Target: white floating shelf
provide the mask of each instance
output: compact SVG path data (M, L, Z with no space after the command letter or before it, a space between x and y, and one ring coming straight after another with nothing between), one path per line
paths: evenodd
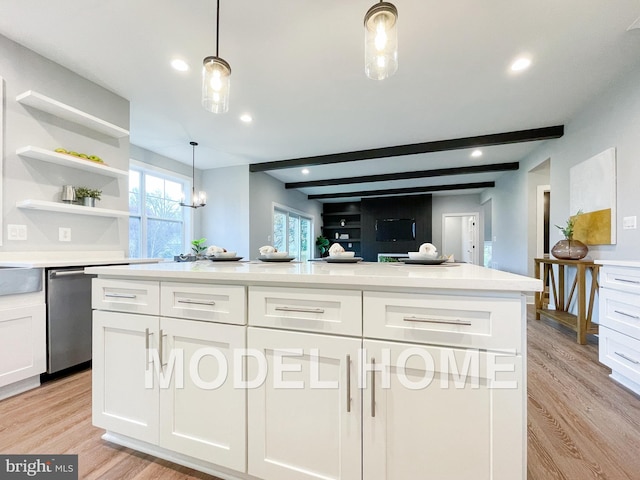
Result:
M124 177L128 176L128 171L118 169L102 164L83 159L67 154L60 153L33 146L27 146L17 150L15 153L21 156L55 164L92 172L103 175L113 177Z
M92 207L54 202L29 199L16 202L16 208L47 211L74 214L95 216L114 217L129 217L129 212L125 211L106 209L96 207Z
M34 91L30 90L17 96L16 101L23 104L54 115L84 126L96 131L115 138L121 138L129 135L129 131L125 129L82 111Z

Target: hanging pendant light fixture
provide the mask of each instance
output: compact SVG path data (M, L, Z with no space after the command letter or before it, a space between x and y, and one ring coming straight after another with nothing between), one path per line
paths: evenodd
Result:
M206 193L203 191L198 191L196 194L195 185L195 148L198 144L197 142L191 141L190 144L192 147L192 190L191 203L185 203L185 199L183 198L180 204L181 206L195 209L206 205Z
M370 79L382 80L394 74L398 69L397 28L398 13L395 6L389 2L380 1L369 9L364 17L365 35L365 73Z
M227 113L229 106L229 98L231 67L225 60L219 57L219 18L220 2L217 0L216 23L216 52L215 56L208 56L203 59L202 81L202 104L205 109L214 113Z

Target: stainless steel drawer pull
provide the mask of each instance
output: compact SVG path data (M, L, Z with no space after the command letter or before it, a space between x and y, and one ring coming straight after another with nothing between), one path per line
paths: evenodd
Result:
M145 351L147 358L146 367L148 368L149 364L151 363L149 351L150 347L150 335L153 335L151 334L149 328L145 328Z
M634 319L640 319L640 317L639 316L630 314L622 311L616 310L614 310L614 312L620 315Z
M133 294L113 293L107 293L106 292L105 297L112 298L120 298L133 299L137 297L137 295Z
M178 302L177 303L189 304L204 305L211 306L215 305L215 301L205 301L190 299L180 299L176 301Z
M164 330L160 329L159 336L159 356L161 368L167 365L163 358L164 357L164 353L163 340L166 335L163 331Z
M375 359L373 356L371 359L371 369L372 367L371 374L371 403L370 407L371 411L371 417L375 417Z
M618 352L614 352L615 354L632 363L637 365L640 364L640 361L635 360L629 357L622 353Z
M293 307L289 307L283 306L281 307L275 307L276 312L277 311L291 312L308 313L324 313L325 310L322 308L311 308Z
M634 280L625 279L621 278L615 278L614 276L614 280L616 281L623 282L627 283L640 284L640 281Z
M347 413L351 412L351 360L350 355L346 355L346 366L347 372L346 384L347 406Z
M417 317L404 317L403 319L404 321L413 322L431 323L436 324L459 325L464 326L471 326L472 324L471 322L467 321L443 320L438 320L428 319Z

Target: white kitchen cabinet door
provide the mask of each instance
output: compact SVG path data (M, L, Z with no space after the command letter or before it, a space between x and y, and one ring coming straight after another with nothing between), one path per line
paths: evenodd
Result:
M246 471L246 390L234 387L234 350L245 348L245 328L241 326L162 318L160 326L161 335L165 338L162 362L165 377L172 371L170 385L160 387L160 446L196 458L242 472ZM180 369L181 357L183 365Z
M371 368L366 369L366 387L363 391L363 478L369 480L430 479L479 480L513 480L526 478L525 437L526 432L525 385L522 376L522 357L444 348L364 340L367 363L371 365L374 357L377 368L384 364L389 380L385 385L383 372L375 373L375 387L371 382ZM515 382L510 389L508 384L494 385L488 379L487 365L492 362L502 368L510 364L514 371L496 373L495 378L501 382ZM456 385L455 364L459 373L465 372L465 355L469 366L474 365L476 354L478 369ZM432 374L433 379L427 387L423 387Z
M153 359L148 356L148 349L157 349L159 318L151 316L99 311L93 311L93 363L92 380L93 424L101 428L154 444L158 444L159 430L159 401L158 382L154 381L150 389L146 384L146 371L154 368Z
M46 335L45 304L41 304L0 309L0 387L41 374L46 370Z
M265 480L299 480L322 479L361 480L361 397L357 385L357 356L362 340L317 334L248 328L248 348L256 350L256 356L266 358L266 378L258 388L248 388L248 421L251 428L248 435L248 473ZM248 358L247 382L259 380L259 359Z

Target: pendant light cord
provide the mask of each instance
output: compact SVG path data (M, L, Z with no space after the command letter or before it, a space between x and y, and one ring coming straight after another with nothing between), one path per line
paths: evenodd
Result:
M195 204L195 146L198 146L197 142L191 141L193 142L190 142L192 146L192 204Z
M219 20L220 16L219 12L220 8L220 2L221 1L217 0L216 22L216 57L219 57Z

